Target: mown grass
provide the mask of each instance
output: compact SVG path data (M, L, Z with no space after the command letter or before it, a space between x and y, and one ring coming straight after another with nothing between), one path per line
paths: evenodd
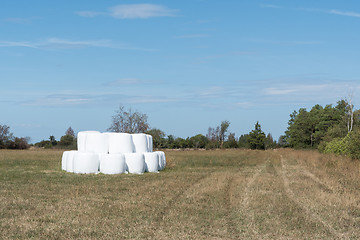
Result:
M101 174L79 175L61 171L61 151L13 151L1 150L0 155L0 239L7 239L168 239L358 239L360 235L360 189L359 162L310 151L281 150L273 151L229 150L205 151L166 151L168 167L158 174L148 173L141 175L105 175Z

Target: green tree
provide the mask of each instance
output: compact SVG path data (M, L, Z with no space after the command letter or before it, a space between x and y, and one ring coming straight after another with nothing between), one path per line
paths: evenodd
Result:
M265 149L273 149L277 147L276 141L274 141L272 136L271 133L268 133L265 140Z
M11 141L13 139L13 135L10 131L10 127L6 125L0 125L0 149L3 148L7 148L9 141Z
M147 134L151 135L153 138L153 147L156 148L161 148L165 147L166 143L165 137L165 133L159 129L154 128L147 131Z
M28 149L29 147L29 143L28 145L29 138L23 138L15 137L14 140L9 141L8 144L8 148L11 149L21 149L19 150Z
M222 121L220 125L220 133L219 138L221 143L220 147L222 148L226 137L226 134L230 125L230 122L226 120L227 121Z
M64 147L68 147L72 145L76 142L74 137L70 135L66 135L62 136L60 140L59 145Z
M261 130L261 126L258 121L255 125L255 129L250 132L247 140L249 145L251 149L259 149L264 150L265 148L265 141L266 137L264 132Z
M313 148L318 147L319 143L326 137L327 131L336 125L340 123L343 117L341 112L342 107L343 106L339 105L335 108L330 105L326 105L324 109L321 105L315 105L308 113L305 108L300 108L298 112L294 111L290 116L286 133L286 137L288 142L291 147L298 148Z
M168 148L172 149L175 148L175 137L172 135L168 135L166 144Z
M54 136L50 136L49 139L52 146L56 146L57 144L57 142Z
M224 147L227 148L238 148L238 143L235 137L235 133L229 133L227 140L224 144Z
M248 141L249 135L250 134L243 134L245 135L241 135L239 138L238 143L238 147L241 148L250 148Z
M197 148L205 148L206 144L208 143L208 139L206 138L207 137L201 134L198 134L194 136L189 139L189 143L190 147Z

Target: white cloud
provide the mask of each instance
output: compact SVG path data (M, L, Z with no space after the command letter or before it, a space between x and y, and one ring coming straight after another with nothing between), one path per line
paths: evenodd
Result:
M61 49L84 48L89 47L110 48L126 50L153 51L157 51L157 49L153 49L139 48L128 46L120 43L116 43L110 40L83 40L77 41L58 38L48 38L48 39L40 41L27 42L23 41L0 41L0 47L25 47L29 48L48 49Z
M261 43L274 44L285 45L290 46L307 45L313 45L322 44L325 42L319 41L306 41L302 40L284 41L271 40L261 39L252 38L248 38L244 40Z
M85 11L79 11L75 13L78 15L84 17L95 17L101 15L105 15L110 16L114 18L121 19L144 19L156 17L166 17L175 16L177 10L171 9L161 5L153 4L122 4L124 5L119 5L109 8L108 12Z
M79 11L75 13L79 15L79 16L86 17L95 17L97 16L107 14L102 12L88 11Z
M74 106L79 105L88 104L94 100L90 97L77 95L57 94L53 94L55 95L50 95L40 98L39 98L24 102L23 105L38 106Z
M138 84L142 82L140 79L134 78L123 78L121 79L120 79L113 81L105 83L106 86L112 86L129 85Z
M354 12L345 11L337 10L328 10L327 12L331 14L341 15L343 16L356 17L360 17L360 13Z
M129 19L142 18L142 19L154 17L169 16L174 16L174 14L175 10L172 10L160 5L150 4L129 4L127 5L120 5L110 8L110 15L115 18L125 19Z
M263 90L263 94L266 95L285 95L301 93L300 94L306 93L315 92L321 91L325 89L329 89L335 86L331 84L324 84L314 85L308 84L310 85L297 85L281 87L276 88L272 87L270 88L266 88Z
M188 35L182 35L174 37L176 38L184 38L182 39L187 38L202 38L209 37L209 35L205 34L190 34Z
M210 87L199 92L199 96L204 97L215 97L222 96L224 92L224 88L219 86L214 86Z
M260 4L260 7L267 8L275 8L279 9L281 8L285 9L302 11L315 12L319 12L337 15L360 18L360 13L356 12L346 11L335 9L326 9L308 8L300 8L302 7L296 8L288 8L276 5L266 4Z
M151 96L140 96L136 97L131 97L126 100L128 101L126 102L135 104L144 103L163 103L176 102L180 100L176 98L170 98L163 96L165 97Z
M11 23L24 24L31 23L31 22L33 18L7 18L3 19L3 21Z
M284 95L292 93L298 91L295 89L288 89L272 88L267 88L264 90L264 94L267 95Z
M267 8L274 8L279 9L284 7L282 7L277 5L269 4L260 4L260 7Z
M14 41L0 41L0 47L23 47L34 48L38 48L37 44L32 43L30 42Z

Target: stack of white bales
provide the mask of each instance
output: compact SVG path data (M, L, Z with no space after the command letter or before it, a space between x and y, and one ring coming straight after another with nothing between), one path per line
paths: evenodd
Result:
M166 160L164 152L160 151L153 152L153 145L152 136L143 133L135 134L109 132L101 133L97 131L83 131L78 133L77 140L78 151L64 151L62 158L62 169L68 172L81 173L98 173L99 171L105 174L117 174L129 172L130 173L141 174L146 171L151 172L157 172L164 169L166 165Z

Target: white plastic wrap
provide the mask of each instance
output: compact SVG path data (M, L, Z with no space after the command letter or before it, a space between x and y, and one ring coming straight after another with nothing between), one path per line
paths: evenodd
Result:
M123 133L107 132L108 133L103 133L108 136L109 146L109 152L110 154L121 153L133 153L134 151L134 146L132 138L132 135L127 133Z
M132 134L133 144L134 142L135 151L136 153L140 153L149 152L148 145L147 137L146 134L140 133L136 133L138 134Z
M82 152L86 152L86 138L88 133L101 133L97 131L80 131L79 133L78 131L77 138L77 147L78 151Z
M69 172L74 172L73 169L74 156L75 156L78 151L68 151L66 158L66 171Z
M158 172L159 168L159 154L155 152L147 152L149 153L144 153L145 162L146 166L146 171L151 172Z
M99 158L99 154L95 153L79 152L78 152L74 155L73 166L73 172L76 173L97 173L99 168L99 162L100 162Z
M85 148L85 152L92 153L99 153L97 154L104 153L108 153L109 149L108 135L106 134L101 133L97 132L87 132L86 135L86 141Z
M145 163L144 154L142 153L125 153L125 160L128 172L131 173L140 174L144 173L145 169Z
M69 151L64 151L62 157L61 165L61 169L65 171L67 170L66 167L67 163L67 159Z
M146 135L147 139L148 146L148 150L149 152L153 152L153 137L150 135Z
M65 151L62 156L61 165L62 170L78 173L96 173L100 170L103 174L116 174L125 172L126 170L130 173L141 174L145 171L153 172L157 172L164 169L166 165L166 160L164 152L161 151L153 152L153 139L151 135L141 133L137 134L117 133L102 133L95 131L83 131L78 133L77 146L78 144L78 151Z
M125 173L126 169L125 158L124 154L119 154L121 153L117 154L100 154L100 172L104 173L105 174L116 174Z
M165 153L162 151L158 151L154 152L157 153L159 157L159 169L160 171L164 169L166 165L166 160Z

